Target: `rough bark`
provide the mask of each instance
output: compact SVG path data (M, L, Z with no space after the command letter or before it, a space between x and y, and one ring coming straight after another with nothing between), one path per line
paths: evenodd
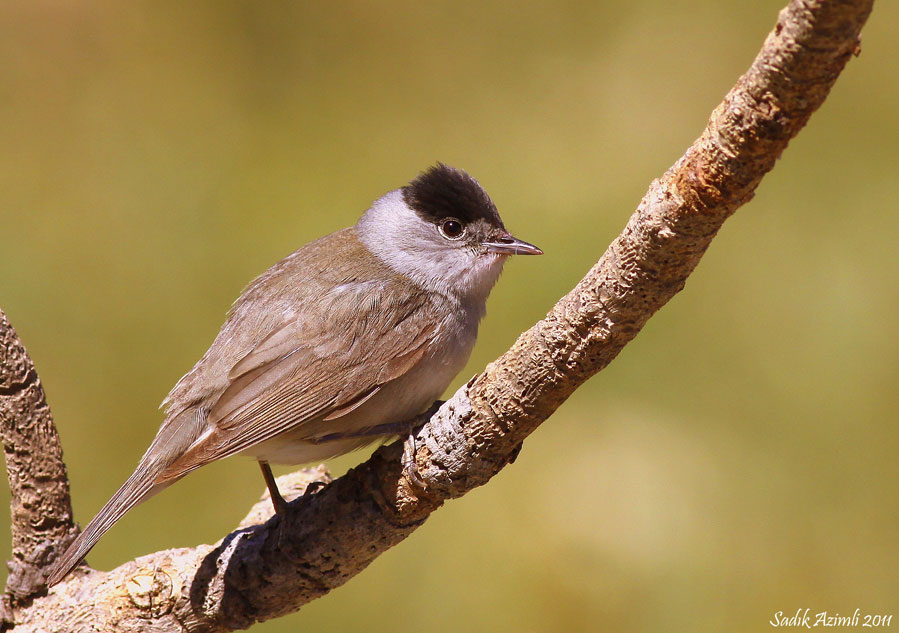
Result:
M0 433L3 441L11 499L12 558L8 563L9 571L3 605L3 619L8 620L13 609L24 605L45 586L44 572L59 544L68 543L76 534L72 517L68 480L58 436L38 375L31 360L5 315L0 309Z
M753 195L758 183L824 99L851 55L858 50L860 32L874 0L795 0L783 10L754 63L715 110L704 133L672 168L653 184L621 234L579 284L556 304L547 317L519 337L513 347L463 387L417 432L415 457L421 482L411 481L400 465L400 444L380 448L370 459L315 494L306 495L293 502L288 518L263 521L264 505L217 545L156 552L106 573L82 568L44 597L14 602L15 631L228 631L291 612L350 579L384 551L404 539L444 502L483 484L516 456L524 439L582 383L608 364L658 309L680 290L724 221ZM49 445L55 457L32 455L30 459L58 463L52 478L55 492L45 504L53 519L18 520L15 500L13 531L17 559L41 566L51 558L37 552L54 538L53 555L70 534L67 492L57 444L40 439L30 409L4 406L4 437L8 457ZM6 369L16 364L4 361L0 393L5 398L37 382L36 376L9 382ZM310 480L328 478L324 471L305 471L281 481L300 492ZM36 583L15 581L12 595L34 597ZM28 488L20 479L31 472L9 475L15 499ZM48 523L59 530L51 535L45 529L29 541L28 535ZM35 472L32 485L37 489L47 476Z

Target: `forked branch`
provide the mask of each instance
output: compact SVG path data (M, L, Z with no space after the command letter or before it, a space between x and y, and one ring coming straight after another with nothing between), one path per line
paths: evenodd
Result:
M483 484L516 456L524 439L582 383L609 363L654 313L679 291L727 217L752 197L759 182L825 98L850 57L859 49L859 33L871 10L873 0L794 0L781 12L758 57L713 113L704 133L661 178L653 182L627 226L580 283L556 304L547 317L521 335L512 348L456 393L417 433L415 456L423 486L410 482L400 464L401 445L381 447L370 459L319 492L297 500L283 526L275 519L243 526L217 545L157 552L128 563L110 572L83 571L28 605L13 583L15 629L23 631L229 631L288 613L352 578L385 550L401 541L446 501ZM68 536L67 494L56 493L48 507L63 509L46 520L60 529L32 544L26 537L34 527L17 519L14 500L13 541L24 543L17 559L47 564ZM44 445L33 437L33 417L28 408L2 406L7 457ZM298 490L321 472L294 475ZM0 378L0 397L7 398L11 388L4 373ZM10 476L15 498L29 487ZM43 476L20 470L16 477L34 477L31 485L39 486ZM60 462L53 481L66 485ZM29 600L41 583L27 582Z

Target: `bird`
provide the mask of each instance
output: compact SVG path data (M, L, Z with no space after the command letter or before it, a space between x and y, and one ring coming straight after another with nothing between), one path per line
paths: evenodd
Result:
M463 170L437 162L405 185L376 199L355 224L304 245L253 280L233 304L218 335L202 358L177 382L162 404L166 417L134 472L50 567L47 582L52 588L80 563L100 538L129 510L203 465L238 453L254 457L259 463L277 514L285 513L287 505L278 491L269 463L300 464L327 459L408 432L409 420L425 411L445 390L470 357L489 294L510 254L542 255L540 248L509 234L493 202L479 182Z

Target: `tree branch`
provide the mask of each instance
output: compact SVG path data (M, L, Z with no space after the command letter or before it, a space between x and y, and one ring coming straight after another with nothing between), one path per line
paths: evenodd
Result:
M54 546L60 543L68 543L76 534L73 522L68 481L59 440L40 380L32 362L5 314L0 309L0 420L11 498L12 559L8 562L9 572L4 603L4 621L11 615L11 609L22 605L45 588L44 568L53 560Z
M81 571L16 615L16 630L39 631L229 631L294 611L356 575L385 550L404 539L446 500L460 496L486 482L515 457L524 439L582 383L607 365L653 315L681 288L725 220L753 196L757 184L824 99L858 44L860 30L871 10L872 0L794 0L782 13L754 63L715 110L704 133L672 168L653 183L626 227L588 274L545 318L519 337L513 347L455 394L417 434L415 456L423 486L410 482L400 464L401 445L382 446L370 459L322 490L294 501L287 519L243 526L216 545L156 552L108 572ZM318 471L289 475L297 491L325 473Z

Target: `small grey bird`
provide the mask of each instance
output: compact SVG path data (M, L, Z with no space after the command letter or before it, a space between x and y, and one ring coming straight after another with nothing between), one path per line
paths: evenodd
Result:
M250 284L234 304L213 344L199 362L177 383L163 403L167 416L135 471L54 564L47 579L50 586L59 582L82 560L104 533L131 508L203 465L241 452L259 459L276 511L283 512L286 506L275 485L268 463L300 464L330 458L404 431L402 425L425 410L438 398L469 359L489 294L510 254L542 254L542 250L509 234L488 194L476 180L463 171L438 163L407 185L378 198L355 225L309 243L270 268Z

